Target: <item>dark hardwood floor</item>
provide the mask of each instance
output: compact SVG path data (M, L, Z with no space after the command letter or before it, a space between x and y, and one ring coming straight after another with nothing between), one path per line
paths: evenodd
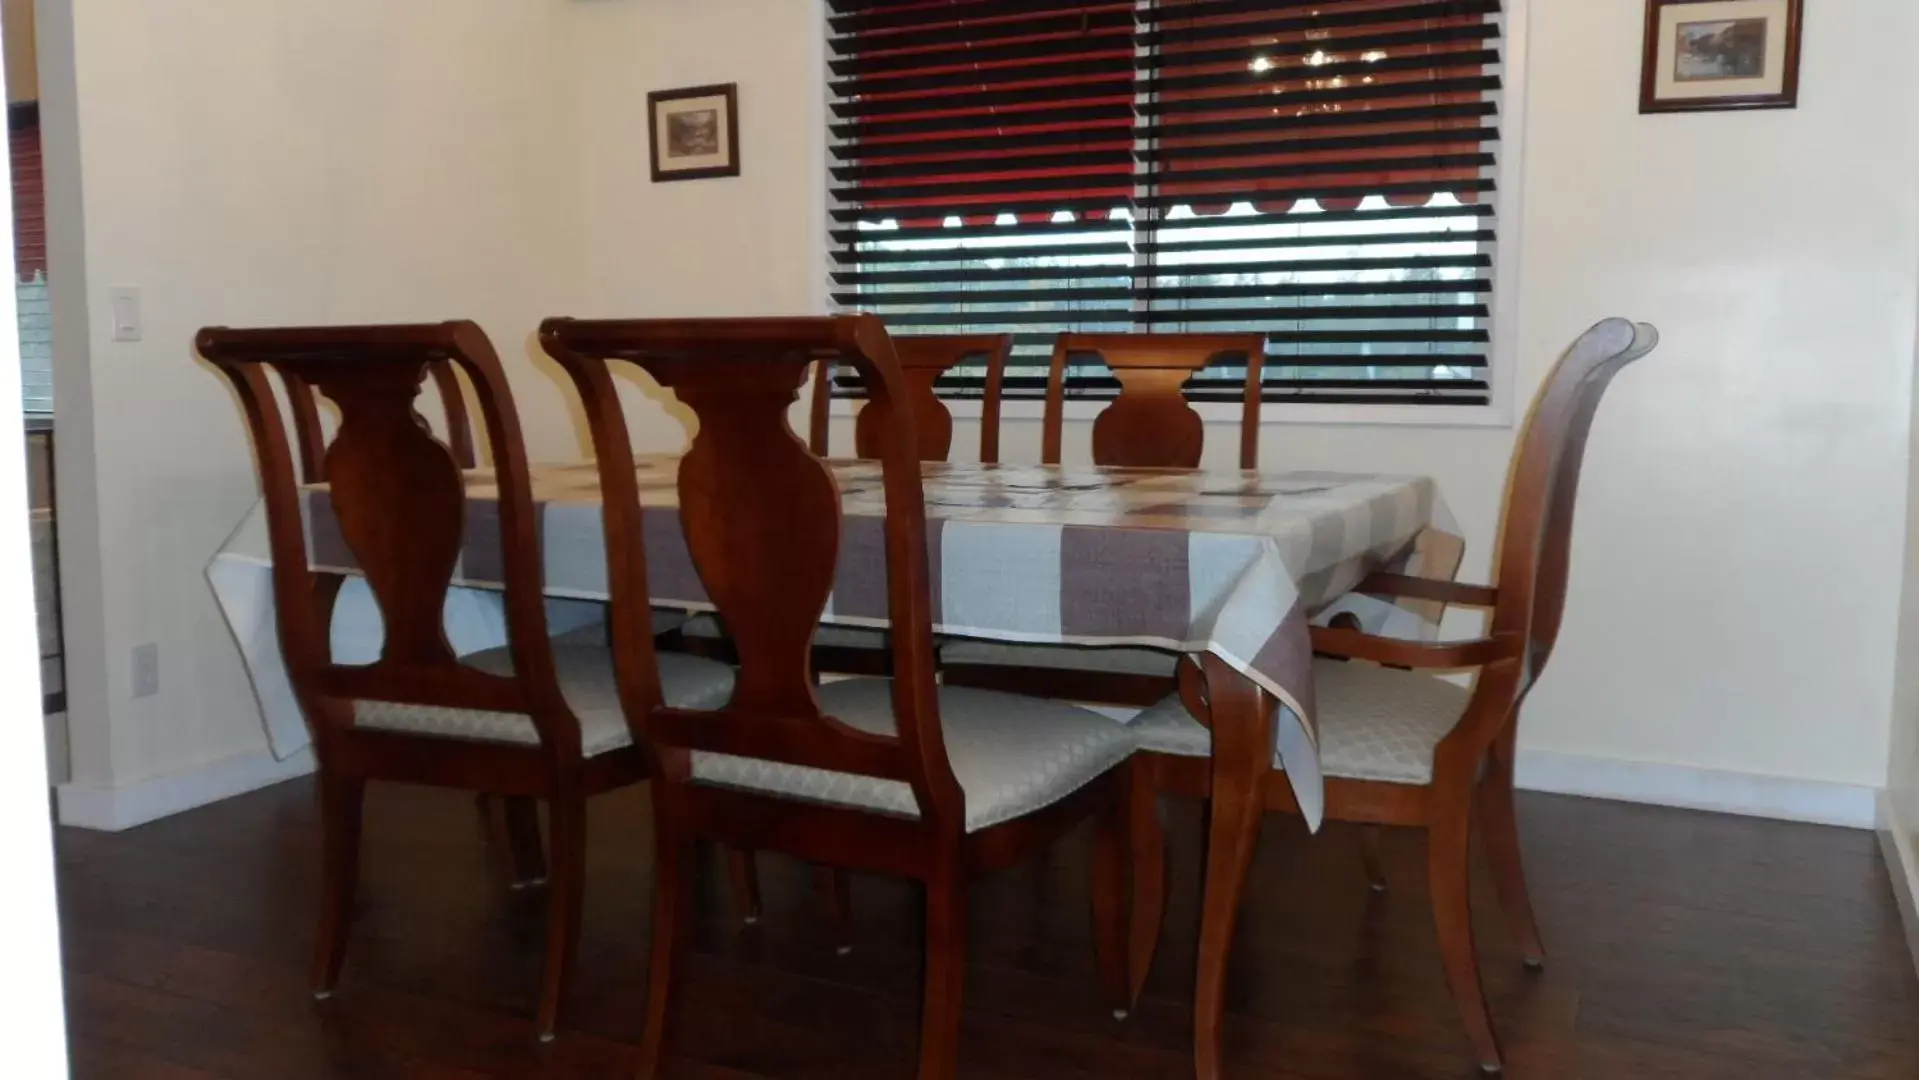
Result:
M628 1077L644 1001L649 857L643 789L595 801L584 944L565 1032L553 1045L536 1044L531 1017L539 974L542 894L506 890L470 799L449 793L376 787L370 799L362 907L339 996L316 1004L304 983L319 866L311 784L301 780L117 835L62 830L58 845L75 1076L130 1080ZM1551 961L1543 974L1522 969L1487 886L1476 899L1488 989L1516 1079L1905 1080L1919 1076L1919 991L1871 834L1564 798L1522 796L1522 831ZM1233 1075L1289 1078L1461 1078L1473 1075L1444 985L1425 899L1418 838L1388 834L1389 893L1367 892L1354 832L1332 827L1318 840L1274 816L1254 865L1234 960L1225 1053ZM840 957L802 865L765 857L766 917L751 929L734 920L717 855L705 866L703 910L686 985L676 1073L705 1078L910 1076L917 1019L917 902L906 884L855 878L856 950ZM1102 1004L1092 960L1083 834L1046 861L991 878L973 893L962 1073L982 1077L1187 1077L1199 822L1191 806L1172 809L1173 888L1165 940L1141 1010L1117 1024Z

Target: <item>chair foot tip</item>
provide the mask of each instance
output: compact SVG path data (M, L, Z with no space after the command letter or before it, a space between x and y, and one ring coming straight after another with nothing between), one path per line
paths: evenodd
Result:
M1483 1062L1479 1064L1479 1069L1482 1075L1493 1076L1498 1076L1503 1074L1503 1067L1502 1063L1496 1062Z
M1117 1008L1112 1010L1113 1020L1122 1022L1128 1019L1130 1015L1130 1009Z
M1545 965L1544 958L1539 956L1525 957L1523 961L1525 967L1530 970L1538 971L1543 969Z
M325 1001L331 999L334 993L333 989L318 989L313 991L312 995L314 1000L319 1001Z
M1370 883L1370 891L1376 894L1384 894L1387 890L1387 886L1383 883Z
M840 956L845 956L850 955L853 951L853 945L841 945L836 947L836 954Z
M759 915L746 915L742 920L744 925L751 926L756 926L759 922Z
M548 1044L554 1042L556 1038L556 1032L552 1031L541 1031L538 1036L538 1041L542 1044Z

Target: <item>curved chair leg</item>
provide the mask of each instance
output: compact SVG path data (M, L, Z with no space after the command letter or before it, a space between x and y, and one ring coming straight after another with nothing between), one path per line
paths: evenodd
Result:
M639 1080L651 1080L660 1075L673 1025L674 993L684 946L692 860L689 845L663 828L656 814L657 850L655 860L651 951L648 976L648 996L638 1072Z
M319 782L323 853L321 908L311 975L315 998L330 998L343 965L357 887L365 782L363 778L330 776L323 767Z
M834 938L838 955L849 955L852 950L852 922L849 882L847 872L836 867L814 866L815 889Z
M1362 858L1369 885L1373 892L1380 893L1386 891L1387 883L1383 868L1382 857L1382 827L1375 825L1361 825L1360 829Z
M956 1075L965 968L966 888L956 869L927 881L925 888L925 978L918 1076L919 1080L951 1080Z
M1097 821L1092 859L1091 894L1096 961L1115 1019L1125 1019L1133 1006L1132 975L1128 961L1130 927L1128 923L1128 868L1130 849L1131 788L1134 781L1128 766L1122 766L1107 779L1114 787L1112 803Z
M547 881L547 869L541 833L537 799L524 796L508 796L502 799L505 837L514 879L511 887L517 890L535 887Z
M547 953L537 1023L540 1041L552 1041L556 1032L571 967L577 954L582 919L585 867L585 800L576 792L553 797L549 804L550 858L548 897Z
M1502 1070L1502 1057L1488 1011L1478 967L1471 917L1469 860L1470 796L1460 792L1457 806L1445 805L1437 788L1433 793L1440 806L1428 832L1429 879L1435 923L1449 986L1482 1072L1497 1073Z
M1136 1005L1150 972L1164 922L1167 879L1164 832L1154 771L1148 758L1137 754L1127 766L1130 771L1127 798L1127 821L1132 898L1128 949L1128 1011Z
M1194 1069L1197 1080L1217 1080L1221 1075L1221 1033L1226 1010L1226 973L1244 884L1258 838L1264 806L1261 786L1274 761L1274 712L1272 699L1210 654L1202 659L1209 691L1213 736L1212 779L1206 840L1205 880L1197 954L1194 1012Z
M728 848L725 851L729 879L736 909L743 923L753 925L758 923L763 909L755 855L752 851Z
M1535 969L1543 968L1545 953L1525 879L1514 804L1514 745L1510 735L1495 744L1477 792L1480 833L1502 907L1527 967Z

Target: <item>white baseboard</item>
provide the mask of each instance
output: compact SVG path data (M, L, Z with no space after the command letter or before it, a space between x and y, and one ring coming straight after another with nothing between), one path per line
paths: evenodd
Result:
M119 831L313 772L316 764L310 750L302 750L283 760L275 760L269 751L262 749L211 762L195 768L119 787L104 787L65 782L56 787L59 824L106 831Z
M1543 751L1520 751L1516 781L1521 789L1864 829L1885 828L1886 814L1877 788ZM118 831L310 773L315 765L309 749L279 761L263 748L181 772L117 788L66 783L56 786L60 824L111 831ZM1910 846L1919 840L1908 831L1903 842ZM1919 870L1919 858L1911 858L1904 864Z
M1517 763L1516 784L1520 789L1866 829L1875 828L1879 820L1879 789L1873 787L1741 773L1695 767L1604 758L1522 749Z
M1919 836L1913 832L1913 823L1903 820L1889 794L1883 792L1879 801L1878 835L1882 851L1892 882L1906 936L1907 944L1915 965L1919 970Z

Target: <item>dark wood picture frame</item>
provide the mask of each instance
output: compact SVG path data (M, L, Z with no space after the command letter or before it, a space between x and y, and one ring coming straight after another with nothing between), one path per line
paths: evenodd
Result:
M648 108L649 152L652 182L663 182L740 176L739 119L737 83L726 83L649 92L647 96ZM726 163L714 166L678 169L663 169L660 138L660 130L662 106L678 101L716 97L724 99Z
M1784 33L1786 37L1781 88L1777 93L1737 94L1715 97L1665 98L1658 97L1659 76L1661 68L1663 12L1668 8L1711 2L1716 0L1646 0L1646 18L1639 111L1643 114L1713 111L1796 108L1798 101L1804 0L1784 0L1786 9Z

